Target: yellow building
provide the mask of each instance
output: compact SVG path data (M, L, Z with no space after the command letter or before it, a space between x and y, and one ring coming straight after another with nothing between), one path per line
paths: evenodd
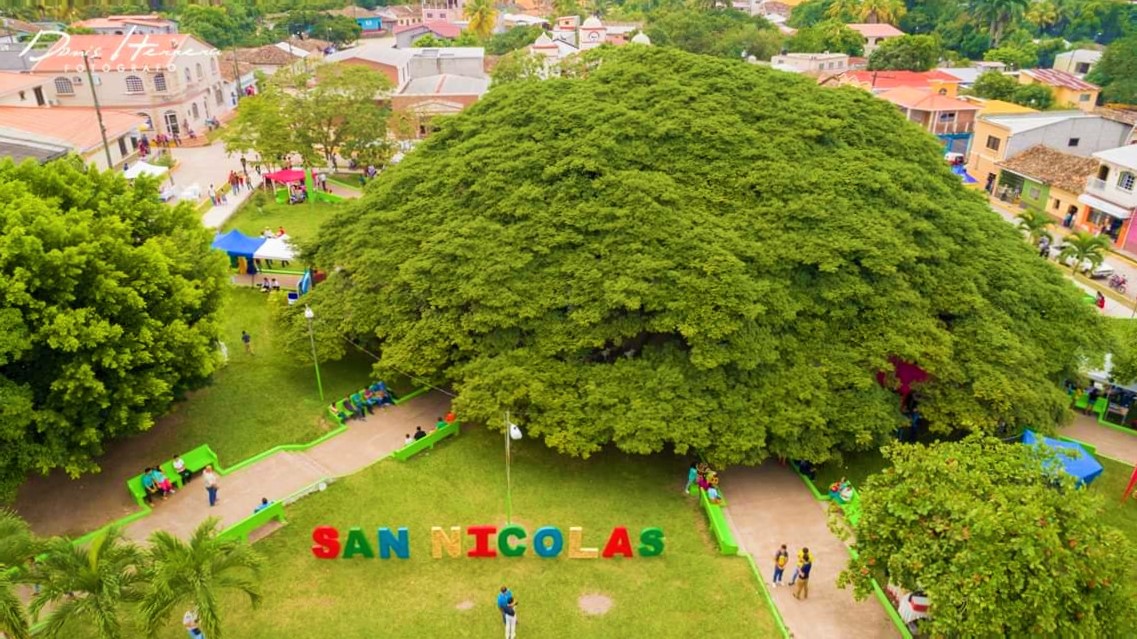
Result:
M1085 81L1072 74L1054 69L1031 69L1021 71L1018 76L1020 84L1027 85L1038 84L1049 88L1054 98L1053 106L1057 108L1076 108L1083 111L1089 112L1094 110L1100 90L1098 86Z
M999 100L978 98L974 96L959 96L959 99L981 106L978 116L991 115L1025 113L1038 113L1036 109L1013 103Z

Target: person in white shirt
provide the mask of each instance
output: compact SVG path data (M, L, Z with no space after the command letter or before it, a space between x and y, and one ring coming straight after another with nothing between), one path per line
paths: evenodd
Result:
M190 638L193 639L205 639L205 636L198 625L198 618L196 610L188 610L183 617L183 624L187 631Z
M404 445L408 445L414 442L415 438L411 435L410 434L406 434L405 436Z
M217 476L210 465L205 468L203 472L203 478L208 495L210 507L213 507L217 502L217 494L219 483Z
M175 456L172 463L173 469L181 478L183 486L189 481L192 476L192 472L187 469L184 460L179 456Z

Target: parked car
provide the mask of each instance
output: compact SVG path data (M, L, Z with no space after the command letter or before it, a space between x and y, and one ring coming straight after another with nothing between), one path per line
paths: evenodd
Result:
M1084 261L1078 271L1089 275L1092 279L1105 279L1115 274L1115 268L1107 262L1103 261L1095 268L1091 270L1091 263L1088 261ZM1061 263L1067 267L1071 267L1073 258L1069 257L1063 258L1058 258L1067 243L1061 243L1051 248L1051 254Z

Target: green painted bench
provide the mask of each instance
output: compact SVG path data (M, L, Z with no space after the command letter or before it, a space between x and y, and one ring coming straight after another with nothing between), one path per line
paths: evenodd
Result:
M201 472L206 466L219 464L217 456L208 445L203 445L185 453L181 456L187 469L192 473ZM142 473L128 479L126 483L128 490L140 506L145 506L147 494L142 482ZM183 485L181 477L173 468L173 460L166 460L158 466L161 470L172 483L180 489Z
M726 504L722 491L719 489L721 503L715 504L709 500L705 491L699 490L701 504L707 515L712 534L715 538L721 554L726 555L736 555L739 551L739 546L727 521L723 509Z
M287 523L285 517L283 503L278 501L271 503L266 507L222 531L219 536L223 539L239 539L248 542L251 534L258 529L274 520L282 524Z
M397 450L392 454L394 458L400 461L406 461L415 455L427 449L433 449L434 445L442 440L460 434L460 422L456 421L443 428L434 431L430 433L425 437L414 441Z
M1108 397L1101 396L1096 399L1091 412L1101 417L1103 417L1108 409L1109 405Z
M1074 404L1074 408L1080 411L1085 411L1089 406L1089 399L1088 394L1082 393L1077 399Z

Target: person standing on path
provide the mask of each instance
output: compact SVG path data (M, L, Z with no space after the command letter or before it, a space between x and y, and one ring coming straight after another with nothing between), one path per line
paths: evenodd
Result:
M804 564L799 568L796 587L793 593L794 598L803 600L808 598L808 584L812 566L812 559L809 554L808 548L803 548Z
M219 484L217 476L214 472L210 464L203 471L203 478L209 501L210 508L218 504L217 495Z
M690 496L692 486L696 484L698 477L698 465L696 462L692 462L689 468L686 486L683 491L686 495Z
M788 551L786 545L782 544L774 556L775 565L772 582L774 587L780 586L783 578L784 570L788 562Z
M497 607L502 615L503 622L505 622L505 609L509 602L513 597L512 592L507 588L509 587L503 585L500 590L496 600Z
M245 352L251 355L253 354L251 343L251 337L246 331L242 330L241 339L244 345Z
M808 549L803 547L797 554L797 561L794 572L791 577L789 584L789 586L794 586L799 576L801 568L804 564L808 555Z

